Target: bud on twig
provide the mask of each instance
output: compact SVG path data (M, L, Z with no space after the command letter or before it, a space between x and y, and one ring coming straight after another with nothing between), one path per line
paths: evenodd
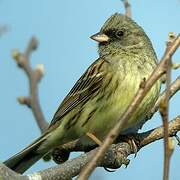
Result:
M180 64L178 63L173 63L172 66L173 69L176 70L180 68Z
M30 109L31 105L31 101L29 97L28 97L21 96L17 98L18 102L23 105L27 105Z
M14 60L15 59L17 61L18 61L20 56L20 52L16 49L15 48L12 52L12 56Z
M173 41L174 41L176 37L176 33L172 32L169 32L168 35L168 39L166 43L167 46L170 46Z
M168 36L169 38L168 39L168 43L170 40L170 42L174 41L174 40L176 37L176 33L174 32L169 32Z
M173 137L170 137L168 138L169 142L169 147L170 157L174 151L175 147L175 141Z
M34 37L32 37L30 44L31 44L31 48L32 50L36 50L38 46L38 40Z
M44 74L45 73L44 66L43 64L37 64L35 68L35 72L37 77L36 77L38 81L40 81Z
M16 49L12 51L12 55L13 59L15 59L18 66L21 67L23 66L24 59L22 54Z

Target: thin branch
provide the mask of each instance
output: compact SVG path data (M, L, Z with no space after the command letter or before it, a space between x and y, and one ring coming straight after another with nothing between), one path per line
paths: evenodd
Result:
M169 113L169 105L170 89L171 73L171 65L170 67L171 59L169 64L167 64L166 82L166 85L167 89L165 95L165 96L160 104L160 113L162 118L164 130L164 165L163 176L163 180L168 180L169 178L169 173L170 157L169 141L168 130Z
M163 180L168 180L169 178L169 172L170 160L171 154L169 141L168 130L169 112L169 102L170 92L171 74L172 61L171 57L170 57L166 64L166 90L165 95L160 104L160 108L159 110L162 118L164 130L164 165L163 176ZM166 49L166 52L168 52L171 47L173 42L176 37L174 33L169 33L169 36Z
M5 164L0 163L0 180L31 180L29 178L16 173L16 172L13 171L4 165Z
M163 126L161 126L159 127L146 132L140 133L139 134L140 148L142 148L147 145L151 143L161 139L164 138L164 133ZM180 130L180 115L177 116L177 117L170 121L169 122L169 137L176 136L176 135Z
M148 79L148 80L141 83L139 90L133 99L133 100L130 104L130 105L125 112L121 117L118 122L115 126L109 133L103 143L100 147L96 155L92 159L82 170L78 178L80 180L87 180L90 175L96 167L98 163L105 153L110 145L111 145L118 135L121 130L128 122L128 120L134 111L137 109L138 105L139 104L140 104L145 96L149 90L158 79L165 73L166 69L166 64L170 59L175 51L176 51L180 44L180 35L178 35L176 39L173 42L171 47L165 53L160 63L159 64Z
M36 70L33 70L30 64L30 59L29 59L32 52L37 48L38 44L38 43L35 37L32 37L24 53L20 53L18 50L14 50L13 53L13 57L16 61L18 66L22 69L23 69L27 76L29 81L29 86L30 90L29 93L29 97L19 97L18 99L19 103L24 104L31 108L37 124L38 124L38 126L42 133L46 128L47 130L48 125L47 121L45 119L40 106L38 95L38 83L41 79L44 73L44 70L42 65L37 65L35 69Z
M166 94L166 90L163 92L162 92L158 99L153 107L150 111L146 118L147 120L152 118L152 117L155 113L156 112L158 111L160 104L164 98ZM172 83L171 82L170 89L170 97L168 98L172 98L180 89L180 76L178 76L176 80Z
M128 17L132 17L131 5L130 4L128 1L129 0L120 0L123 2L125 10L125 15Z

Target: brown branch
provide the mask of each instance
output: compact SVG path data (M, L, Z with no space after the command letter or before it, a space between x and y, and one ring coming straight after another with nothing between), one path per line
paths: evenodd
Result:
M169 61L166 62L166 85L167 89L166 90L165 95L160 104L160 108L159 110L162 118L164 130L164 165L163 176L163 180L168 180L169 178L169 172L170 160L171 154L169 142L168 130L169 112L169 102L170 92L171 74L172 60L170 56ZM169 36L166 49L166 52L168 52L171 47L173 42L176 37L174 33L172 35L170 32Z
M160 108L159 110L162 118L164 130L164 165L163 176L163 180L168 180L169 178L169 173L170 157L169 141L168 130L169 113L169 104L170 88L171 71L170 62L167 66L166 81L167 90L166 91L165 96L162 100L160 104ZM170 61L171 63L171 60Z
M31 179L38 179L49 180L53 178L53 179L57 180L70 179L73 177L77 176L85 164L91 160L96 154L98 150L98 148L95 149L78 157L68 161L60 165L46 169L30 175L20 175L14 172L2 164L0 164L0 178L7 179L7 180L11 178L12 179L24 180ZM111 145L111 148L107 151L103 157L103 158L97 165L97 166L102 167L106 167L116 169L122 166L123 164L128 165L129 161L127 158L129 155L134 153L132 148L131 147L128 143L123 142L121 143ZM146 146L164 137L163 128L163 126L156 128L146 132L142 133L135 134L134 136L139 142L139 150L145 146ZM175 136L180 130L180 116L178 116L169 122L169 135L170 137Z
M155 113L156 112L158 111L160 104L164 98L166 94L166 89L165 91L161 93L161 94L153 107L150 111L146 118L147 120L152 118L152 117ZM171 82L170 89L170 95L169 99L173 97L176 93L177 92L180 90L180 76L178 76L176 80L172 83Z
M96 155L92 159L82 170L78 178L80 180L87 180L90 175L96 167L98 163L105 153L110 145L111 145L116 138L123 127L126 126L127 123L129 118L136 109L143 99L149 90L158 79L165 73L166 69L166 65L167 63L170 59L175 51L176 51L180 44L180 35L178 35L176 39L173 42L170 48L165 53L160 63L159 64L148 79L148 80L141 83L139 90L133 100L130 104L130 105L125 112L121 117L118 122L115 126L109 133L103 143L100 147Z
M19 174L18 174L10 169L4 165L5 164L0 163L0 180L13 180L11 179L16 180L29 180L28 177L25 177Z
M125 11L125 15L128 17L132 17L131 5L130 4L128 1L129 0L122 0L122 1L124 5Z
M14 50L13 53L13 57L16 61L18 66L22 69L23 69L27 76L29 81L29 89L30 87L29 93L29 97L19 97L18 100L20 104L24 104L31 108L37 124L39 128L41 131L42 133L48 126L48 124L46 120L45 119L40 106L38 95L38 83L41 79L44 73L44 70L42 65L37 65L35 69L36 70L33 70L30 64L29 59L32 52L37 48L38 44L38 43L35 37L32 37L24 53L20 53L18 50Z
M140 148L142 148L147 145L158 140L162 139L164 136L163 130L163 126L161 126L159 127L146 132L140 133L139 133L138 137L139 135L140 144ZM180 130L180 115L177 116L177 117L170 121L168 126L169 128L169 137L176 136L177 132L179 132Z

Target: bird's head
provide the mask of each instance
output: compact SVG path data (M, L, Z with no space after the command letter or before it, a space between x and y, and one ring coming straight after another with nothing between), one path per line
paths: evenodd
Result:
M116 13L110 17L104 24L99 32L90 37L99 43L99 51L100 55L111 53L111 51L116 51L129 48L142 47L145 45L143 44L149 42L149 40L145 33L143 29L130 18L126 16L121 14Z

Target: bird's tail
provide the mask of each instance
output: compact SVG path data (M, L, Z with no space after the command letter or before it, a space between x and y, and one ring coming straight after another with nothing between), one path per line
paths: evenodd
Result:
M42 143L47 139L42 136L39 138L31 144L26 148L20 152L13 156L9 159L4 162L5 165L11 169L17 172L18 173L23 173L28 169L36 162L43 157L46 153L47 152L42 153L38 153L37 149L39 148Z

